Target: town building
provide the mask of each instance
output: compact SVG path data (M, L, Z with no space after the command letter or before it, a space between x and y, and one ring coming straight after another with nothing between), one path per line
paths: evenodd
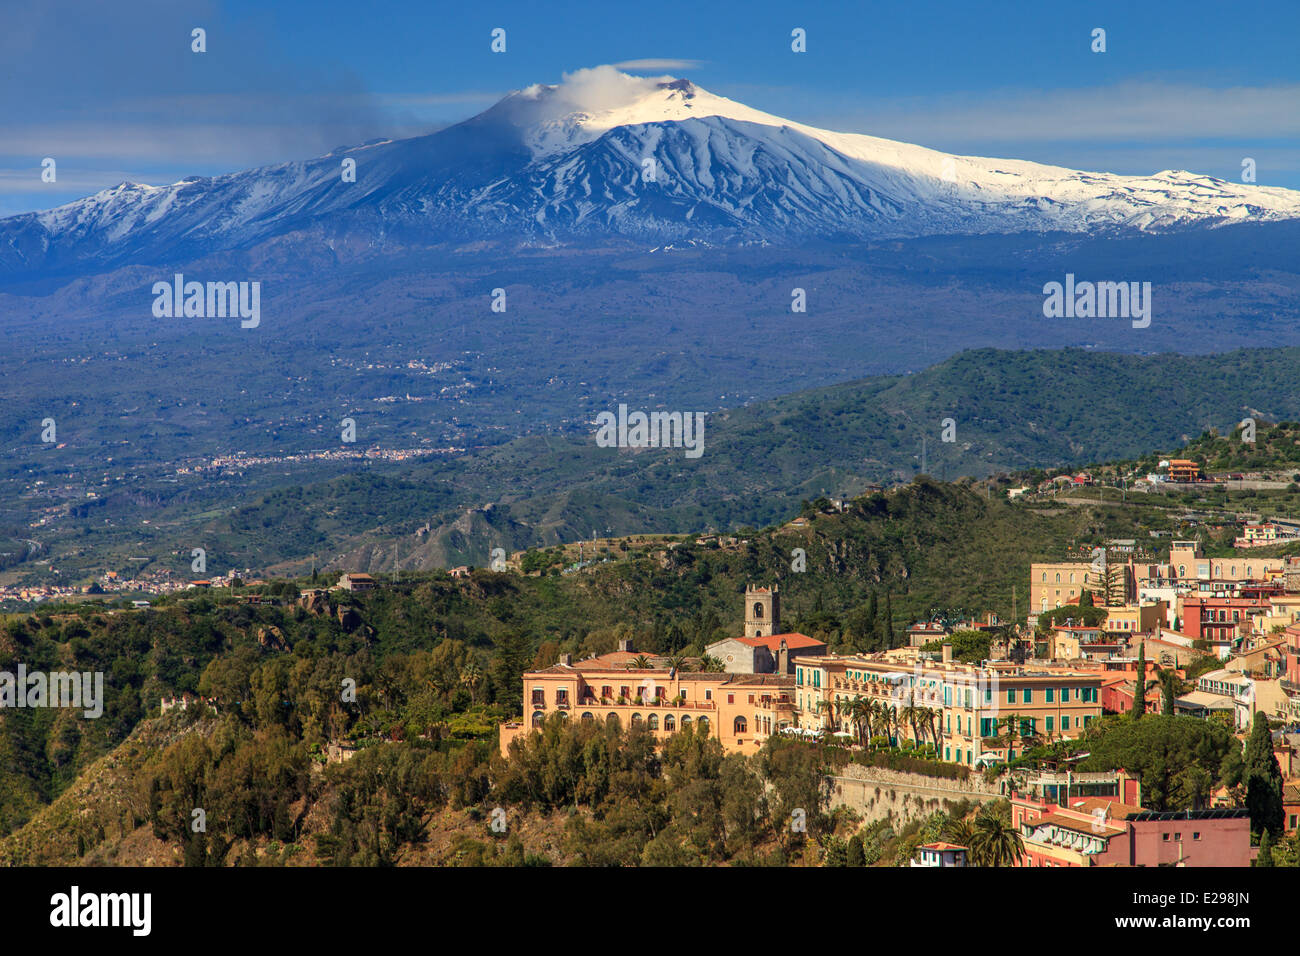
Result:
M554 666L523 674L525 720L508 722L500 728L500 750L506 756L513 741L541 728L552 714L583 721L617 722L622 726L643 725L659 739L692 725L719 739L727 752L756 753L768 737L794 725L793 679L786 675L688 671L673 668L663 659L635 653L627 640L618 651L574 662L567 654Z
M945 645L943 659L935 662L916 655L828 655L821 658L795 658L794 700L800 728L890 736L893 740L933 746L942 760L972 766L1013 759L1027 741L1077 737L1101 713L1099 673L1074 669L1001 663L984 666L952 662L950 645ZM874 712L882 733L858 726L868 712Z
M708 645L705 650L706 655L721 660L726 672L739 674L794 673L793 656L816 656L825 654L828 647L825 643L798 633L788 633L761 637L746 637L730 638Z
M1241 809L1213 809L1166 812L1147 811L1136 802L1126 802L1111 796L1070 797L1063 802L1038 794L1015 791L1011 796L1012 823L1020 832L1025 852L1019 865L1034 867L1152 866L1250 866L1256 851L1251 846L1249 810Z
M747 585L745 597L744 637L750 638L771 636L780 632L780 598L778 586L774 585L770 588Z
M1093 592L1095 603L1100 605L1105 602L1096 596L1103 586L1097 573L1088 562L1062 562L1058 563L1032 563L1030 579L1030 613L1043 613L1061 606L1077 605L1085 590Z
M967 860L969 848L964 846L940 841L921 845L917 847L917 855L910 863L910 867L964 867L968 865Z
M376 587L376 581L371 575L359 573L344 573L336 586L349 591L360 592L372 590Z
M1187 459L1173 459L1160 463L1166 467L1168 480L1172 482L1193 482L1198 480L1200 476L1200 468L1197 462Z

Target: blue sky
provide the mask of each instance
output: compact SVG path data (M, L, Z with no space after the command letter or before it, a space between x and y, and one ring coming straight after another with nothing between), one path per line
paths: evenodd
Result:
M957 153L1018 158L1136 175L1176 167L1239 180L1244 156L1256 159L1258 184L1300 188L1300 5L1292 0L1228 7L1218 3L998 2L816 3L770 2L536 3L354 2L279 0L270 11L263 0L49 0L6 10L0 25L0 214L47 208L124 180L161 183L309 156L378 136L413 135L471 116L509 91L584 67L623 63L628 72L685 75L707 89L799 122L913 142ZM207 29L208 53L190 53L190 29ZM41 183L40 162L49 155L57 161L58 182ZM507 53L490 52L490 30L507 30ZM807 30L807 53L790 52L790 30ZM1106 29L1106 53L1091 52L1091 31Z

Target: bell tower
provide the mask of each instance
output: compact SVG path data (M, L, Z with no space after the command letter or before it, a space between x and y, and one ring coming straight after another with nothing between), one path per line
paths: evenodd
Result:
M771 588L755 587L747 584L745 595L744 637L766 637L780 633L779 597L778 586L774 584Z

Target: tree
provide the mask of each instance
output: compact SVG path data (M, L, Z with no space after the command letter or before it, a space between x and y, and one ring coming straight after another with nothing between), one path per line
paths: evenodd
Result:
M849 838L847 849L847 860L846 865L850 867L861 867L866 865L863 840L860 834L855 834Z
M1272 850L1273 844L1271 833L1265 830L1261 839L1259 852L1253 865L1257 867L1275 867Z
M913 741L919 745L921 739L919 724L922 718L921 709L916 704L914 691L909 698L907 705L902 710L901 719L911 728Z
M977 819L972 837L971 854L972 861L976 866L999 867L1013 866L1024 854L1023 841L1018 831L996 814L989 812L982 812Z
M1140 645L1137 661L1137 673L1135 682L1134 701L1131 715L1137 720L1146 714L1146 693L1147 689L1146 674L1146 664L1143 640Z
M967 818L955 818L948 821L944 828L943 833L944 838L954 844L971 848L975 835L975 827Z
M1162 692L1163 711L1165 715L1172 716L1175 712L1175 698L1185 692L1186 684L1173 668L1162 668L1157 670L1156 678Z
M1256 712L1251 733L1246 743L1243 761L1243 776L1246 788L1246 804L1250 814L1252 830L1257 833L1267 832L1275 837L1282 832L1284 819L1282 796L1283 779L1273 746L1267 715L1262 712Z
M1006 732L1008 751L1008 756L1019 732L1021 724L1021 716L1017 714L1010 714L1000 720L1006 726Z
M845 841L838 838L833 835L828 835L823 844L823 856L822 865L828 867L845 867L849 865L848 849Z
M1112 607L1124 604L1126 597L1126 585L1123 566L1118 564L1112 564L1108 562L1099 573L1101 580L1102 599L1105 607Z
M1090 754L1077 765L1080 772L1107 771L1123 768L1140 779L1144 806L1152 810L1166 812L1193 808L1197 795L1204 792L1204 778L1187 774L1188 768L1199 768L1215 782L1230 786L1231 754L1240 754L1241 748L1228 729L1217 723L1188 716L1169 716L1150 714L1141 720L1107 716L1091 723L1079 745Z
M849 709L849 719L860 746L866 747L869 742L871 724L874 714L872 701L857 695L851 703Z

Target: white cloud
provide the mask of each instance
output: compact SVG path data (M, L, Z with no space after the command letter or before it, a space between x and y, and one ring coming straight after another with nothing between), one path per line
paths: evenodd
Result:
M636 77L622 72L610 65L591 67L564 73L562 82L555 91L555 98L573 107L595 112L616 108L638 99L654 91L659 84L674 79L670 76Z
M694 70L700 68L703 61L688 59L661 58L640 59L628 60L613 64L615 68L626 70L655 70L678 71Z

